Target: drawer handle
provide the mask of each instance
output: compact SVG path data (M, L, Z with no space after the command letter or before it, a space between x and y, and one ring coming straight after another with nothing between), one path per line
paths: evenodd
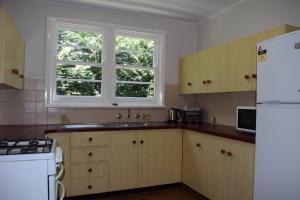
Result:
M196 143L196 147L201 147L201 144L200 143Z
M210 80L205 81L209 84L211 84L213 82Z
M94 140L93 139L91 136L89 139L90 142Z
M232 156L232 152L227 152L227 154L230 158Z
M131 143L136 144L136 140L132 140L134 141Z
M227 152L223 149L221 150L220 151L221 154L225 154Z
M89 168L88 171L90 173L93 171L92 168Z
M208 83L204 80L201 82L204 84Z
M19 75L19 70L16 68L15 68L11 70L11 73L17 75Z
M256 79L257 77L257 75L256 74L252 74L252 78Z
M94 154L91 152L89 152L88 155L91 156Z
M192 83L190 82L187 83L188 86L192 86Z
M250 77L249 75L245 75L244 77L247 81L248 79L249 81Z
M141 139L140 144L144 144L144 141L142 140Z
M92 189L92 185L88 185L88 189Z

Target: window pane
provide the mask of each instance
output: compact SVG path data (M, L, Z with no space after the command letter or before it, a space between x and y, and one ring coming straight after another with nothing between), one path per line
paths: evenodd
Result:
M143 54L124 52L117 52L116 55L116 64L123 65L136 65L146 67L153 67L153 56L148 54Z
M62 29L58 31L58 44L73 45L77 45L90 47L102 49L103 40L102 35L98 33L90 32L81 32L77 31L63 30Z
M120 81L128 81L145 82L154 82L154 71L152 70L148 70L130 69L118 68L116 73L117 75L117 80Z
M149 39L145 39L132 37L118 36L116 38L115 44L116 42L116 50L119 51L133 51L143 53L153 54L154 45L154 41Z
M102 68L97 66L93 66L77 65L57 64L57 77L61 78L76 79L81 79L98 80L102 80Z
M101 63L101 50L92 49L82 48L67 47L59 46L57 50L57 59L60 61L66 61L85 62L90 62Z
M56 93L57 95L76 96L100 96L101 94L101 82L94 82L74 81L57 81L57 88Z
M121 83L117 83L116 90L116 96L119 97L146 97L150 98L154 96L154 88L152 84L133 84Z

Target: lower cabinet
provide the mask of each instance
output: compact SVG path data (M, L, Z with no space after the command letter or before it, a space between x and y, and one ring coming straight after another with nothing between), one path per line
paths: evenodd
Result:
M187 130L183 130L183 157L182 182L210 199L215 200L252 200L254 167L254 145L249 143L214 136L202 133Z
M70 173L71 171L70 180L70 192L72 196L89 194L107 192L108 188L109 161L110 141L111 133L103 131L101 132L79 132L70 134L70 150Z
M181 182L181 171L182 149L182 137L181 130L175 129L162 129L158 130L150 130L128 131L112 131L111 145L109 179L109 191L123 190L126 189L158 185Z

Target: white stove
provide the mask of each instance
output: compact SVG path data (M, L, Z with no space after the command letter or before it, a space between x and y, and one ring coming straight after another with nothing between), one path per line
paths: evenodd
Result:
M61 195L60 199L63 199L64 195L64 190L63 186L59 180L63 172L62 157L62 151L57 145L56 140L50 139L44 140L18 140L12 141L0 140L0 199L7 200L57 200L57 186L61 186Z

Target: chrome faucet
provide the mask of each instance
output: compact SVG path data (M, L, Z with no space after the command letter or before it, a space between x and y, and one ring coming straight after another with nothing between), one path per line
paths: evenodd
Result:
M131 110L132 109L128 108L127 118L129 118L127 119L131 118Z

